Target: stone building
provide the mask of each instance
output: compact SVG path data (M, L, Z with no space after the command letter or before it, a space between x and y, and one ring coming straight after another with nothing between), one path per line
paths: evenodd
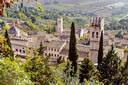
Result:
M70 30L71 32L70 28L68 29L66 29L68 28L64 29L63 22L63 18L62 17L58 17L56 23L56 30L55 28L56 34L61 38L59 39L65 40L69 40L70 36ZM76 31L75 35L76 33L76 38L79 39L84 36L85 29L83 28L76 28L75 32Z
M56 24L56 28L55 31L61 35L63 31L63 18L62 17L58 17L57 20Z
M93 17L90 21L89 32L90 46L90 59L94 61L92 62L97 62L98 53L99 47L100 38L101 32L102 31L104 30L104 19L101 17Z
M63 59L67 60L68 54L69 46L70 30L67 30L63 29L63 27L62 18L58 20L58 25L56 29L59 34L59 35L48 34L44 32L29 33L26 35L18 28L16 26L11 28L11 29L8 31L13 30L13 32L11 35L10 31L11 36L12 36L11 39L12 47L15 53L15 55L20 55L24 57L28 54L27 53L33 56L33 54L34 50L39 48L40 42L42 42L42 43L45 48L43 56L49 56L50 58L49 62L53 62L55 63L59 57L63 58ZM100 39L101 31L104 31L104 18L100 17L94 17L90 20L90 24L87 30L83 29L82 33L81 31L81 29L76 29L77 46L76 44L78 55L79 55L78 62L81 62L85 57L91 59L96 65L97 61L99 47L99 43ZM116 50L119 54L120 57L123 58L127 56L128 56L126 52L124 50L126 46L128 46L126 43L125 46L121 46L127 41L127 36L125 33L123 40L115 38L113 34L110 32L104 32L104 52L106 55L109 49L110 49L112 44L115 44L116 48ZM81 33L83 34L81 35L87 34L88 36L87 40L86 40L82 42L88 42L88 44L85 44L79 43L79 37L81 36L80 32ZM12 35L13 34L18 33L19 33L20 30L20 34L14 35L16 36ZM60 29L61 27L61 31Z

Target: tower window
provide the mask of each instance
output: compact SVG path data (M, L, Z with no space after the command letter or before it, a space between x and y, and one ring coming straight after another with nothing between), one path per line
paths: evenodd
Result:
M18 49L16 49L16 52L18 52Z
M96 32L96 38L98 38L98 32Z
M94 39L94 32L92 32L92 36Z
M23 50L23 53L25 53L25 50Z
M21 54L21 50L20 48L20 52Z

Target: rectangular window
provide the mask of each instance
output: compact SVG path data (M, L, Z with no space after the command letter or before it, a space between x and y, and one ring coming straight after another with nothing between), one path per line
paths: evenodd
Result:
M96 32L96 38L98 38L98 32Z
M20 52L21 54L21 50L20 48Z
M92 32L92 36L94 39L94 32Z

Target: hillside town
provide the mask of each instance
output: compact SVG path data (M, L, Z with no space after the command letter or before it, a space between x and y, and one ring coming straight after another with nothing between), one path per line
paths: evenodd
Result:
M128 11L128 0L66 0L0 0L0 85L128 85Z
M15 22L5 22L11 27L8 31L8 32L10 35L11 42L13 50L15 54L16 55L14 56L19 55L23 58L26 58L26 55L29 54L33 57L34 49L38 49L40 45L41 42L44 47L45 47L43 54L45 56L50 56L50 61L55 63L59 57L63 58L63 59L67 60L68 56L69 45L70 33L70 27L69 29L65 29L63 25L63 19L62 17L58 17L56 22L56 26L55 33L53 34L48 34L45 32L31 31L33 32L25 32L21 29L18 27L25 27L22 22L18 20ZM99 43L100 39L101 31L104 30L104 18L102 17L92 17L94 18L90 19L90 23L88 27L86 28L77 28L75 29L77 41L77 48L79 57L78 62L81 62L86 57L90 59L96 64L97 64L97 59L99 47ZM112 44L116 46L116 50L118 53L118 54L122 60L126 61L128 54L126 50L128 45L128 33L123 34L123 38L116 38L113 32L109 31L104 31L104 52L106 55L109 49L110 49ZM85 39L80 39L83 37Z

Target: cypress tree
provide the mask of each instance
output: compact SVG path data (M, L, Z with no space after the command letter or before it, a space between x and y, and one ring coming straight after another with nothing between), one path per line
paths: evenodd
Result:
M98 65L102 62L103 56L103 31L101 31L101 35L100 40L98 53Z
M11 44L8 33L7 29L5 33L6 44L9 46L10 50L7 52L9 52L8 56L9 55L13 58L14 58L14 54Z
M75 30L75 26L74 22L72 22L71 29L70 39L69 46L69 50L68 59L70 60L71 64L71 70L72 68L71 76L75 75L75 74L77 70L77 63L78 55L77 54L76 43Z
M44 48L42 42L40 42L40 46L38 50L39 55L43 55L44 51Z

